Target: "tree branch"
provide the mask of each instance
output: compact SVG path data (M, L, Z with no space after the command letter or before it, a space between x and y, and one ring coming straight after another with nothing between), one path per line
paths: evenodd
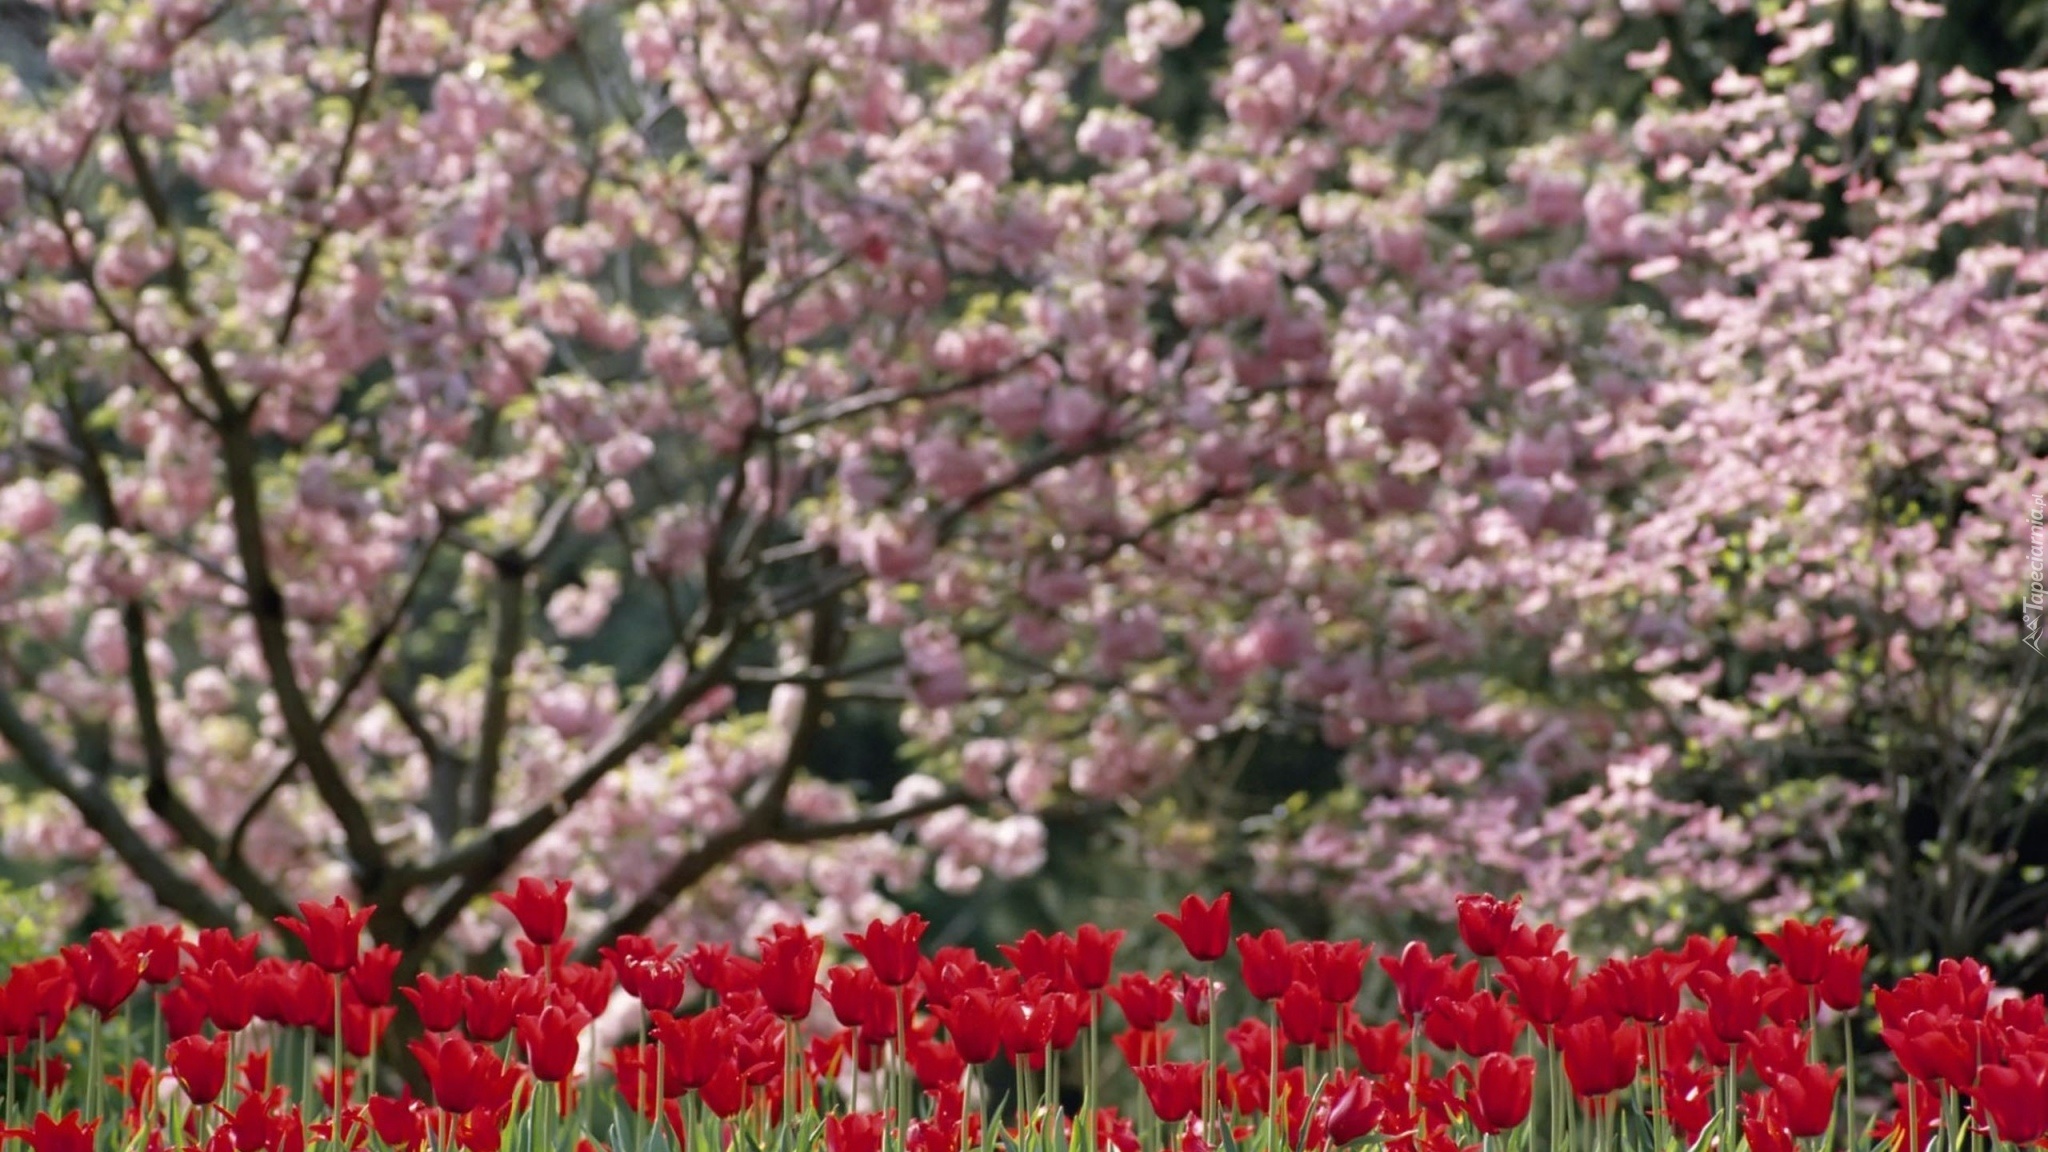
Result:
M613 943L619 936L642 932L685 891L744 850L760 843L809 844L892 830L904 824L971 802L964 791L951 790L895 810L878 812L845 821L816 824L795 824L782 819L778 812L752 808L738 825L719 833L675 860L650 890L609 921L579 947L579 959L594 963L600 947Z
M368 639L318 719L318 730L324 737L341 715L348 701L366 680L405 617L423 582L434 554L448 535L445 523L422 549L407 577L398 600L384 620ZM241 843L257 816L303 762L303 758L295 753L287 759L249 802L236 822L224 846L224 851L230 856L239 854Z
M375 0L371 12L362 78L351 95L348 122L328 184L326 203L331 205L340 192L378 76L378 57L382 25L390 0ZM281 348L288 344L295 324L302 312L307 291L326 243L334 231L334 215L330 207L310 242L295 275L284 315L280 322L276 343Z
M650 696L616 735L597 750L560 790L530 809L517 820L480 835L434 861L415 869L401 869L398 877L407 888L458 878L459 882L431 908L414 937L414 956L442 937L467 905L482 896L523 853L588 795L608 775L646 745L661 737L691 706L728 679L728 670L749 630L740 629L728 634L710 659L667 696Z
M502 755L510 724L511 678L519 651L525 641L525 614L530 568L518 553L507 553L496 558L496 590L492 609L493 633L478 741L466 820L471 827L487 827L496 805L497 782L502 770Z
M5 684L0 682L0 738L15 750L28 772L40 782L63 796L108 846L149 889L157 901L198 925L233 927L236 918L146 841L109 794L47 741L39 730L20 712Z

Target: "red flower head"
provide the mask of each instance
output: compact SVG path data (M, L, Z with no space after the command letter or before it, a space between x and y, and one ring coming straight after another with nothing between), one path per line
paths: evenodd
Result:
M542 991L530 978L502 970L490 981L471 974L463 978L465 1000L463 1024L472 1039L493 1045L512 1033L516 1018L541 1007Z
M1429 1009L1453 984L1457 958L1449 954L1434 958L1425 944L1410 941L1397 958L1381 956L1379 963L1396 985L1399 1010L1403 1017L1411 1020Z
M881 983L873 968L838 965L826 971L825 998L837 1021L844 1027L862 1029L872 1040L893 1037L896 1025L897 993Z
M1512 1051L1526 1026L1526 1021L1514 1007L1503 998L1487 993L1479 993L1465 999L1440 1001L1437 1010L1424 1019L1425 1035L1439 1047L1448 1051L1454 1049L1474 1058Z
M1236 941L1241 960L1241 971L1246 990L1257 999L1268 1002L1278 1001L1294 983L1294 964L1286 937L1277 929L1268 929L1258 935L1240 934Z
M1107 989L1107 996L1118 1005L1132 1030L1153 1030L1171 1018L1174 1011L1176 981L1172 975L1163 975L1156 979L1137 973L1127 973Z
M1494 1135L1516 1128L1527 1119L1532 1106L1535 1065L1534 1058L1495 1053L1482 1057L1464 1098L1468 1113L1481 1134Z
M85 945L66 945L60 952L69 966L79 1002L96 1011L103 1020L110 1018L133 993L140 983L143 971L143 957L123 938L103 929L93 933Z
M1660 951L1638 958L1610 960L1590 975L1584 984L1588 994L1597 998L1620 1016L1646 1024L1665 1025L1675 1020L1680 1009L1684 970L1676 966L1670 953Z
M872 920L863 934L846 934L846 940L864 959L881 984L894 988L908 985L916 979L921 958L919 944L928 926L922 915L913 913L893 921Z
M1488 958L1498 956L1509 939L1522 903L1520 895L1505 902L1487 894L1467 894L1456 897L1456 917L1458 934L1468 949L1477 957Z
M187 970L182 979L183 984L199 994L205 1006L208 1019L220 1031L237 1032L247 1027L254 1017L267 978L261 973L244 976L220 962L206 968ZM323 1006L321 1018L331 1029L333 1022L331 986L320 989Z
M1706 1003L1706 1019L1713 1033L1723 1044L1738 1045L1762 1024L1765 981L1761 973L1751 970L1724 976L1712 971L1701 971L1694 976L1694 986Z
M1640 1027L1631 1023L1616 1027L1600 1016L1579 1023L1559 1028L1557 1034L1568 1078L1576 1094L1597 1109L1609 1094L1622 1090L1633 1082L1644 1057L1643 1033Z
M2012 1146L2026 1146L2048 1137L2048 1053L2037 1051L2013 1056L2009 1065L1984 1067L1979 1074L1979 1082L1971 1094L1979 1114L1988 1121L1998 1139Z
M1324 1000L1333 1004L1352 1004L1362 989L1365 970L1374 950L1356 940L1334 941L1313 941L1302 947L1297 954L1310 971L1307 977Z
M1178 917L1168 913L1157 913L1156 919L1174 933L1194 960L1207 963L1221 958L1229 951L1230 937L1229 913L1231 894L1225 891L1213 904L1203 902L1198 896L1188 895L1181 903Z
M429 1082L435 1102L445 1111L462 1116L481 1109L494 1109L508 1104L518 1077L517 1071L505 1064L486 1046L461 1038L429 1039L412 1042L409 1046Z
M1183 1012L1190 1024L1200 1027L1208 1024L1217 990L1217 983L1204 977L1182 974L1179 979L1177 992Z
M202 1106L210 1104L219 1098L227 1085L230 1035L222 1035L210 1040L189 1036L172 1042L166 1052L167 1063L176 1079L194 1104Z
M381 1007L392 1004L394 974L404 955L396 949L380 944L362 953L346 977L351 989L364 1006Z
M1914 1080L1930 1083L1944 1083L1959 1090L1969 1088L1977 1079L1978 1061L1973 1037L1966 1035L1965 1022L1945 1014L1940 1016L1927 1012L1914 1012L1905 1019L1900 1027L1883 1029L1879 1035L1898 1060L1901 1070Z
M550 884L534 877L522 877L516 883L514 891L494 893L492 899L512 913L527 940L544 947L555 944L562 939L566 929L568 910L568 897L573 885L568 880L557 880Z
M809 1015L815 998L818 972L824 949L824 939L811 936L800 927L777 925L770 936L760 938L761 964L758 981L759 992L770 1011L785 1019L799 1019Z
M176 1039L200 1033L207 1021L207 1006L204 998L193 988L181 982L164 991L159 998L167 1039Z
M1845 1073L1819 1064L1806 1064L1793 1071L1777 1075L1773 1080L1773 1093L1781 1106L1784 1126L1792 1136L1801 1138L1816 1137L1826 1133L1834 1121L1836 1091Z
M1290 1045L1327 1049L1338 1024L1337 1005L1324 1001L1316 990L1304 983L1294 982L1277 1001L1276 1008L1283 1034Z
M1057 933L1049 937L1034 929L1025 933L1015 944L998 944L998 949L1023 980L1042 978L1054 988L1068 987L1072 981L1072 964L1075 946L1074 941L1063 933Z
M714 1008L692 1016L673 1018L662 1015L655 1017L654 1027L664 1063L663 1074L668 1089L676 1093L686 1090L699 1090L709 1083L722 1066L734 1061L733 1018L724 1008Z
M160 986L170 983L177 977L183 956L183 927L149 924L139 926L126 934L125 941L141 958L143 967L142 979L151 985Z
M1111 1039L1133 1069L1162 1061L1174 1034L1170 1029L1144 1030L1132 1030L1116 1033Z
M27 1143L32 1152L93 1152L96 1131L102 1122L96 1119L89 1124L81 1124L81 1114L75 1110L68 1113L60 1120L55 1120L45 1112L35 1116L30 1127L25 1129L0 1128L0 1135L20 1138Z
M1134 1072L1144 1089L1147 1099L1155 1114L1162 1123L1178 1123L1201 1110L1204 1069L1200 1063L1162 1063L1149 1064L1134 1068Z
M661 957L639 956L626 961L618 970L619 984L649 1011L673 1012L681 1003L687 990L687 967L680 962Z
M424 1028L429 1032L449 1032L461 1025L467 1001L467 994L461 974L438 978L422 972L416 979L414 987L401 990L401 994L412 1004Z
M1119 929L1106 932L1094 924L1083 924L1076 933L1071 965L1074 981L1082 991L1093 992L1103 989L1110 981L1113 974L1115 953L1126 935L1125 930Z
M1378 1129L1387 1112L1386 1105L1374 1091L1372 1082L1362 1077L1348 1077L1336 1092L1330 1104L1325 1122L1325 1133L1330 1143L1340 1146L1353 1143L1370 1135Z
M1687 1147L1695 1144L1716 1115L1718 1071L1712 1067L1699 1068L1683 1062L1667 1064L1662 1072L1664 1112L1675 1130L1682 1134Z
M1543 957L1509 957L1504 960L1500 983L1513 994L1523 1014L1543 1032L1571 1017L1577 1001L1576 959L1568 953L1559 952Z
M1820 997L1823 1004L1838 1012L1851 1011L1861 1006L1864 994L1863 976L1869 953L1868 945L1859 945L1852 948L1835 948L1829 953L1827 967L1819 987Z
M1002 1055L1003 1026L1010 1004L986 989L969 989L945 1008L935 1008L934 1013L946 1027L956 1052L967 1063L977 1065L989 1063Z
M522 1049L536 1080L558 1084L570 1078L574 1071L580 1049L581 1033L591 1023L592 1017L578 1006L565 1007L560 1004L551 1004L536 1014L523 1016L516 1021L516 1029Z
M199 931L195 940L185 945L197 965L203 968L219 962L225 964L235 971L246 974L254 968L262 939L254 932L239 938L225 928L207 928Z
M425 1141L426 1126L421 1103L408 1094L400 1097L373 1095L368 1102L367 1110L373 1132L386 1146L400 1152L417 1147Z
M355 964L360 952L360 938L375 909L372 905L355 911L343 897L337 896L329 906L308 901L298 904L301 918L278 917L276 922L299 938L307 949L311 961L328 973L344 973Z
M831 1113L824 1118L824 1132L826 1152L881 1152L888 1127L887 1117L880 1113L864 1112L847 1114Z
M1404 1062L1412 1033L1398 1020L1374 1027L1353 1020L1346 1029L1345 1040L1354 1052L1361 1070L1373 1076L1390 1077Z
M1822 983L1826 974L1830 955L1842 939L1842 934L1831 917L1812 925L1787 919L1778 933L1758 932L1758 939L1778 958L1793 981L1804 986L1813 987Z

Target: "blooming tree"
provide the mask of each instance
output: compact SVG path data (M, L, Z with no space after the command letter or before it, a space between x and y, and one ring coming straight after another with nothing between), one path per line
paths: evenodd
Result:
M514 865L572 876L593 899L588 942L647 927L730 933L793 915L864 923L882 883L1029 871L1044 854L1036 813L1063 795L1108 801L1169 787L1203 747L1279 723L1346 750L1347 789L1256 849L1267 883L1339 890L1375 908L1438 908L1455 889L1506 882L1555 915L1658 912L1703 880L1737 903L1803 904L1797 822L1923 771L1893 732L1916 732L1991 825L2012 827L2014 734L2040 730L2019 647L2027 495L2045 489L2040 144L2017 122L2048 99L2044 73L1921 75L1903 55L1939 9L1901 0L1853 56L1829 48L1850 10L1530 0L1413 4L1242 0L1218 23L1168 0L329 1L61 0L40 63L1 83L0 380L0 739L23 775L13 846L118 857L136 895L203 923L348 883L395 947L489 944L475 907ZM818 776L817 744L843 700L895 706L923 770L885 798ZM1849 732L1860 761L1790 772L1784 764ZM1589 95L1573 79L1605 61L1621 89ZM2005 893L2010 844L1983 890Z

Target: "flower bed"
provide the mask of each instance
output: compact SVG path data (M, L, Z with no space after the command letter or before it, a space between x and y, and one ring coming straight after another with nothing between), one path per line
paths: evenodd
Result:
M1398 1150L1752 1148L2041 1146L2048 1131L2048 1013L2041 998L1999 997L1981 964L1957 960L1867 995L1864 959L1828 920L1760 934L1759 965L1726 938L1595 963L1559 949L1560 929L1518 921L1519 901L1460 897L1456 924L1470 959L1411 943L1387 955L1360 941L1290 941L1277 931L1232 936L1228 895L1159 915L1191 958L1186 972L1119 972L1119 930L1025 935L994 965L961 948L921 951L924 920L878 921L844 941L857 961L825 966L828 941L787 925L760 939L754 956L624 936L582 964L564 934L569 885L526 880L497 898L519 923L521 971L401 978L404 956L359 942L369 914L338 899L279 922L302 943L304 958L258 957L259 937L151 926L108 933L13 969L0 990L0 1045L7 1059L6 1137L38 1152L199 1147L211 1152L458 1148L473 1152L823 1145L831 1152L957 1152L994 1147L1202 1152L1210 1148L1323 1149L1370 1142ZM1852 1058L1853 1026L1869 1007L1902 1074L1883 1110L1859 1106ZM379 1073L380 1040L418 1034L406 1043L424 1096ZM1226 978L1258 1005L1233 1024L1219 1010ZM1365 1019L1358 1005L1383 991L1393 1006L1386 1020Z

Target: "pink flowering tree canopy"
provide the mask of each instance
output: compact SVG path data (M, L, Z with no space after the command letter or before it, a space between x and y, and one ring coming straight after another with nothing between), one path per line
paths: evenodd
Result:
M8 850L117 861L122 894L206 924L346 885L378 910L372 933L409 952L492 941L478 904L516 867L576 879L592 944L647 927L726 934L779 919L864 923L889 887L1027 873L1043 860L1046 806L1157 795L1213 750L1265 729L1305 732L1342 753L1344 785L1251 847L1262 880L1386 913L1441 906L1458 887L1521 887L1549 914L1647 924L1700 889L1771 911L1816 900L1803 847L1878 801L1896 816L1890 877L1993 910L2010 897L2028 788L2016 771L2043 731L2027 628L2030 506L2048 489L2042 70L1919 66L1940 7L1529 1L1236 0L1219 18L1169 0L53 1L40 45L0 85L0 751L12 767ZM894 709L919 769L890 796L864 795L822 772L820 734L851 701ZM1898 947L1983 945L1901 920ZM1968 825L1907 830L1929 808Z

